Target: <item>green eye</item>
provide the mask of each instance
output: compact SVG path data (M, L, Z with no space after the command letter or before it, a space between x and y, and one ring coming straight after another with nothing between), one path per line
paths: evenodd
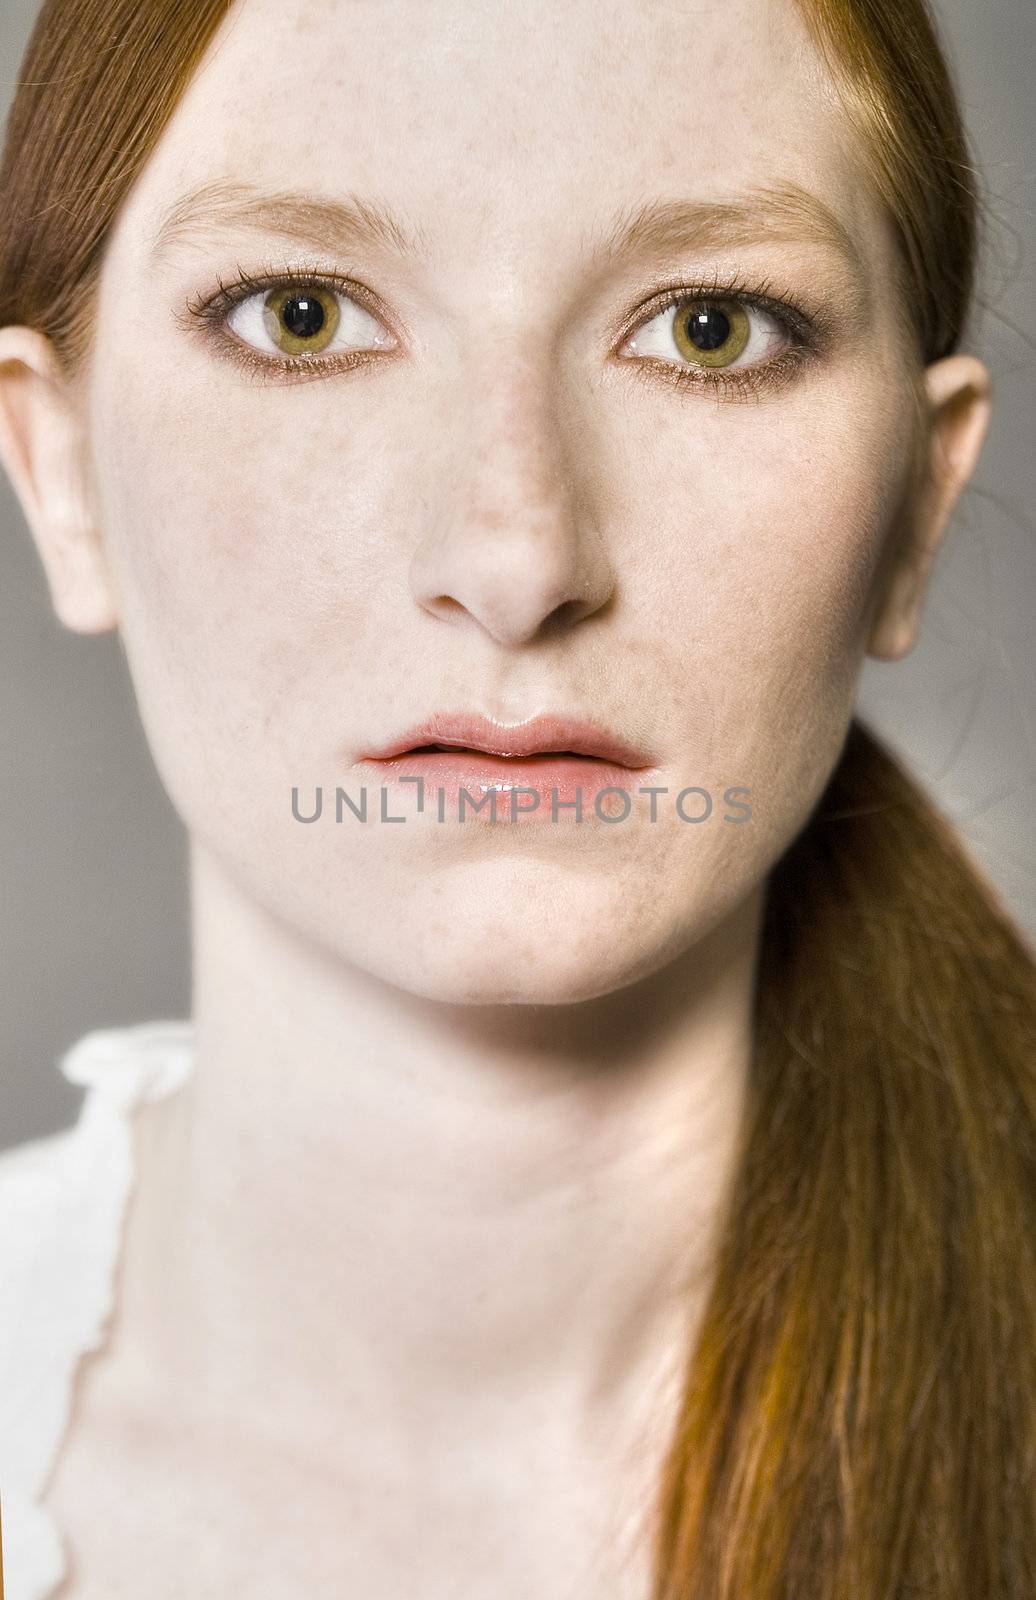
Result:
M676 307L672 325L672 337L681 354L689 361L708 368L721 368L732 364L746 350L751 334L750 318L744 306L733 300L710 300L684 301Z
M340 314L337 295L324 287L314 285L301 288L290 286L273 290L266 296L262 309L262 318L265 331L277 350L286 355L319 354L330 344L338 327Z

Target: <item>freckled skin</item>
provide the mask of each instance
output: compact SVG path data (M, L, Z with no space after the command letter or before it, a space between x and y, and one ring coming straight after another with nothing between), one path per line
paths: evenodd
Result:
M141 1117L139 1168L112 1341L89 1375L50 1495L80 1566L65 1600L147 1595L321 1593L435 1600L447 1593L644 1600L647 1545L619 1552L656 1483L677 1381L708 1281L711 1229L731 1170L750 1065L752 976L766 876L811 811L841 748L865 651L903 653L914 614L887 604L885 566L903 531L916 371L897 331L892 236L792 0L238 0L120 212L104 258L91 364L81 393L103 582L50 554L64 617L116 615L152 753L190 836L198 1070L187 1090ZM665 795L618 825L494 825L333 821L335 785L359 795L358 756L438 709L475 709L508 722L553 709L591 717L646 748ZM337 268L363 285L402 335L392 356L297 384L260 383L177 319L188 299L287 265ZM620 353L620 331L660 288L719 277L824 307L834 330L817 357L750 397L676 385ZM424 234L428 260L408 263L364 250L336 260L266 236L198 234L153 271L148 251L167 208L202 183L258 177L266 188L378 198ZM768 240L609 266L587 260L585 238L650 199L712 200L776 182L799 184L828 204L851 237L866 295L853 312L844 267L816 245ZM714 798L707 823L681 822L672 801L693 785ZM750 790L751 822L723 823L727 786ZM323 785L324 820L304 827L290 813L294 785L304 814Z
M576 8L379 5L350 5L247 0L205 62L120 218L104 272L90 402L100 504L140 706L167 787L188 825L261 901L336 954L429 997L563 1000L605 992L653 968L753 892L808 812L834 760L851 708L873 574L904 477L907 404L903 359L879 291L872 326L849 326L820 366L754 404L631 381L610 358L610 332L643 293L643 269L618 270L587 295L581 232L617 205L657 195L711 196L777 177L809 186L844 218L878 287L891 269L885 224L843 151L836 109L790 7L731 0L679 10L623 4ZM386 195L431 238L432 263L345 262L413 332L405 357L304 384L257 386L171 322L185 296L278 254L276 242L198 240L154 277L144 263L157 215L195 182L259 170L269 186ZM477 831L434 826L302 827L290 817L290 789L353 783L357 751L435 708L458 705L516 718L550 706L585 710L647 744L671 790L698 783L719 799L729 783L752 789L752 824L690 828L666 806L655 825ZM730 269L804 288L834 269L810 247L769 244L687 260L687 274ZM542 629L543 617L564 598L584 604L566 629Z

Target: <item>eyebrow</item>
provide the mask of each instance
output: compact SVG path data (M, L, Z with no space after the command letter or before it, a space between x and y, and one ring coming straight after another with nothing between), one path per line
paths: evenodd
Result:
M583 238L592 259L599 262L644 254L670 255L693 249L742 246L769 241L817 243L837 252L857 278L860 272L860 252L844 224L822 200L797 184L783 182L761 185L727 198L705 200L659 199L622 209L604 229ZM372 247L398 256L424 260L431 253L427 232L407 222L376 199L348 196L338 199L280 191L264 191L245 183L215 180L181 197L162 219L150 254L153 264L176 243L199 231L241 228L292 238L336 253Z
M409 226L378 201L352 196L334 200L314 195L263 191L246 184L218 181L202 186L179 199L161 221L150 255L153 264L176 244L196 231L238 227L289 237L333 251L373 247L403 256L424 257L428 252L428 239L421 230Z
M767 240L818 243L841 254L855 273L859 268L860 249L837 214L816 195L796 184L784 182L759 185L731 197L712 200L658 200L627 208L615 218L593 246L593 254L604 259L625 255L654 252L663 254L706 247L748 245Z

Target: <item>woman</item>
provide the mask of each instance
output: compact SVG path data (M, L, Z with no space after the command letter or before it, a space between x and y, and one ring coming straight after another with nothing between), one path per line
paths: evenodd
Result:
M937 546L987 431L989 375L961 345L972 280L975 199L953 91L921 0L577 0L558 6L308 0L48 0L31 44L10 123L0 202L0 436L61 620L79 632L118 628L154 759L191 838L194 984L191 1021L89 1037L65 1068L90 1084L76 1158L51 1183L47 1262L8 1317L8 1352L43 1319L52 1343L19 1459L4 1462L24 1526L13 1600L201 1592L728 1599L1031 1596L1036 1568L1034 1421L1036 989L1032 954L935 808L852 715L860 664L909 651ZM68 1321L44 1313L76 1224L87 1238ZM37 1224L24 1179L15 1219L22 1238Z

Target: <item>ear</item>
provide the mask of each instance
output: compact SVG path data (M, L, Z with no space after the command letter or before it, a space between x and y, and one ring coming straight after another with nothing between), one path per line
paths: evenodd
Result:
M871 624L867 653L878 659L895 660L907 654L916 640L921 611L936 554L959 495L973 474L987 433L990 414L990 378L987 368L974 356L955 353L928 366L924 384L929 425L927 446L916 500L910 515L910 525L894 557L892 567Z
M89 496L85 426L69 381L58 361L52 341L32 328L10 325L0 327L0 458L20 502L42 562L55 614L71 630L90 634L107 631L118 624L114 591Z

